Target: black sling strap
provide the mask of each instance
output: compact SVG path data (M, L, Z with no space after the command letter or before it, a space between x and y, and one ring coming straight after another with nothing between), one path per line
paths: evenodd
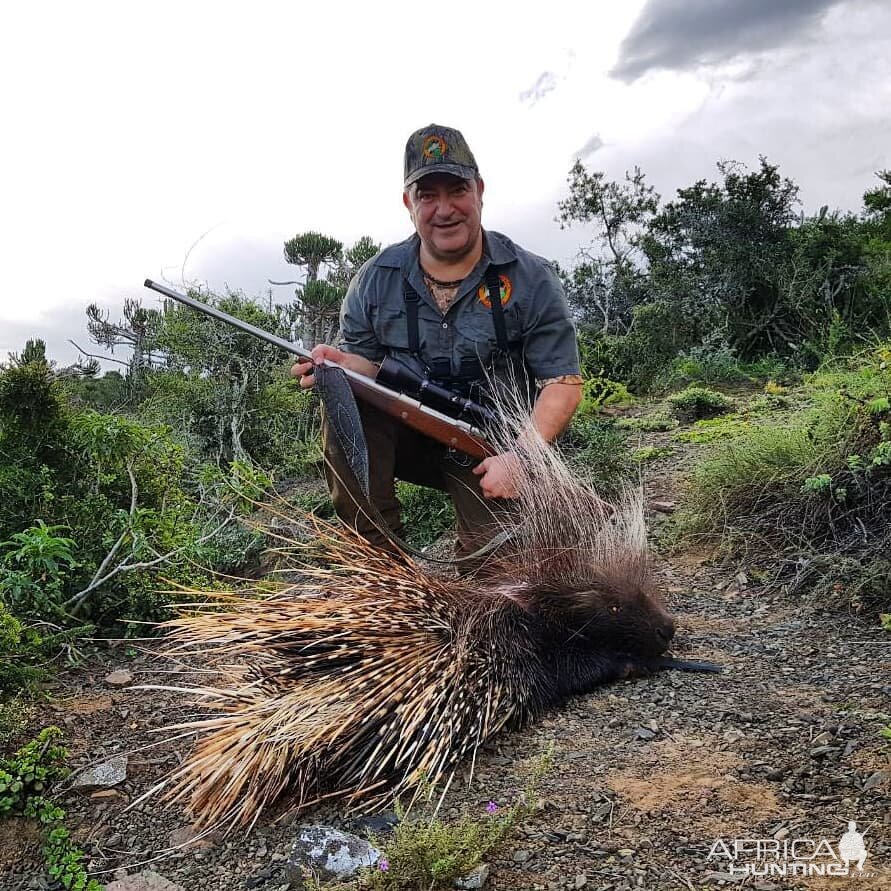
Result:
M406 316L409 352L414 358L419 358L419 333L418 312L420 300L421 299L407 278L405 278L403 291L406 308Z
M486 281L496 338L499 350L505 357L510 352L503 306L501 300L501 286L500 277L496 267L490 265L486 274Z
M510 347L504 311L501 300L501 283L497 268L490 264L485 279L498 349L502 356L508 356ZM403 292L406 310L406 319L409 353L416 358L420 358L420 347L418 313L421 298L406 277L403 281Z

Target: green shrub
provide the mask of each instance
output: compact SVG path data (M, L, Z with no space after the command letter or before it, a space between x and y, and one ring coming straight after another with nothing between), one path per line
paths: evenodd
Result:
M66 749L55 742L61 737L61 731L55 727L48 727L41 731L36 738L21 748L11 757L0 758L0 818L7 816L21 816L36 820L44 832L44 849L50 877L69 891L102 891L98 881L89 879L83 866L84 852L75 846L64 823L66 813L48 797L51 787L70 773L65 765L68 753Z
M791 590L807 590L822 599L869 607L887 605L891 586L891 563L884 558L891 548L891 405L884 402L891 389L891 373L873 358L860 372L850 366L814 375L810 383L814 406L798 411L784 427L744 427L736 437L716 446L695 470L688 511L680 520L692 530L718 535L730 546L750 547L753 541L780 557L776 562L778 579L788 575Z
M625 407L633 403L633 397L628 391L624 384L601 377L595 377L585 381L583 387L583 399L576 413L584 417L588 417L598 414L604 407Z
M601 493L607 496L618 491L632 468L626 437L613 420L605 418L586 418L577 416L560 440L560 446L568 463L584 478L594 484Z
M668 400L676 416L683 421L690 421L708 418L731 411L733 407L733 402L730 398L719 392L705 387L692 385L683 390L670 396Z
M663 412L656 412L649 415L637 417L625 417L617 419L616 424L620 429L627 429L645 432L666 432L674 429L679 426L679 421Z
M362 886L385 891L417 891L421 889L441 889L453 887L455 880L469 873L489 854L498 848L519 824L534 813L539 803L538 785L552 766L553 754L549 751L539 759L524 790L513 804L504 808L491 800L485 807L485 814L479 816L465 815L451 824L432 816L409 817L397 803L399 821L389 839L372 838L372 843L383 852L376 866L364 870ZM425 796L429 799L432 791L428 789Z

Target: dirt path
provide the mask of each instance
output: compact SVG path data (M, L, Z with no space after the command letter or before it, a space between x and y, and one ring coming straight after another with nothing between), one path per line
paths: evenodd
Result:
M467 774L457 780L446 802L446 812L483 811L488 800L508 804L523 785L533 762L553 743L554 768L542 784L543 807L494 860L486 889L597 889L812 888L891 888L891 745L879 735L891 709L891 641L872 621L817 610L778 594L769 595L736 572L688 554L657 566L658 577L679 621L676 656L720 662L725 670L720 676L671 672L612 685L576 699L532 728L505 737L485 749L470 787ZM181 760L182 744L162 739L160 746L130 755L127 781L113 790L69 794L65 801L75 833L103 881L149 867L188 891L284 887L283 864L294 834L293 824L259 825L251 835L208 840L163 856L159 853L188 839L188 824L177 809L162 810L153 800L125 812L124 807ZM145 656L129 657L123 648L112 654L111 664L60 677L56 700L39 717L64 726L76 766L144 745L149 731L170 723L184 707L175 695L114 689L103 680L112 667L127 666L136 684L157 682L157 665ZM868 879L729 876L733 840L828 840L835 852L850 819L865 836ZM35 838L21 825L0 822L0 889L46 888ZM673 481L689 456L680 455L650 477L650 497L677 498ZM339 823L337 811L324 808L303 822ZM753 858L744 852L735 865L741 871ZM814 850L802 841L796 850L808 857ZM717 839L726 845L710 860Z

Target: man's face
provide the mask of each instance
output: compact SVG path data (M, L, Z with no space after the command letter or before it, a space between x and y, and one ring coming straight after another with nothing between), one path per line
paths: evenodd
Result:
M425 176L403 194L404 203L409 211L419 237L430 256L441 262L454 262L462 259L473 251L481 237L481 216L483 185L482 180L467 180L447 174L436 173Z

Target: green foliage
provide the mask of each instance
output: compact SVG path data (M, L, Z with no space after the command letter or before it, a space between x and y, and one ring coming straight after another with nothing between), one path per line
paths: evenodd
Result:
M68 526L63 525L47 526L42 519L35 525L12 535L10 540L0 542L0 551L4 552L0 561L0 597L21 615L47 615L58 616L61 611L63 586L69 571L77 566L72 550L76 543L70 538L55 534Z
M0 600L0 694L17 692L29 690L42 676L42 672L34 666L41 649L42 639L36 632L28 628L13 616L2 600Z
M668 401L677 417L682 420L689 421L708 418L730 411L733 407L733 402L730 398L719 392L702 386L692 385L669 397Z
M664 432L673 430L679 426L679 421L663 412L655 412L648 415L637 417L625 417L617 419L616 426L622 429L636 430L642 432Z
M89 879L83 865L84 853L74 845L68 830L64 825L65 812L48 797L50 787L70 773L64 763L68 754L66 749L55 742L63 735L57 727L47 727L10 757L0 758L0 818L7 816L20 816L37 820L44 833L44 851L47 861L49 875L64 888L73 891L100 891L101 886L95 880Z
M601 377L594 377L585 381L583 387L583 398L577 413L584 417L597 414L605 407L627 407L633 403L633 397L628 391L624 384Z
M782 427L744 427L737 436L717 446L696 468L689 516L694 530L719 534L731 546L758 540L767 551L785 555L779 570L792 572L790 584L796 589L807 587L814 595L828 600L844 598L855 607L886 603L891 584L891 564L883 557L891 545L889 522L891 513L891 420L886 400L891 389L891 370L884 363L884 347L854 360L812 376L808 384L813 406L801 409Z
M630 456L631 460L638 464L650 463L670 456L674 454L674 449L669 446L662 447L650 446L639 448L633 451Z
M362 879L366 887L390 891L445 888L452 887L455 880L469 873L490 853L497 849L518 825L534 813L539 803L538 788L541 780L551 768L553 755L550 751L540 758L525 789L514 804L501 808L494 802L489 802L482 816L465 815L453 823L447 823L433 816L410 819L398 805L399 822L388 840L372 839L372 843L383 852L376 866L365 870Z
M631 462L625 435L611 419L595 417L581 417L577 415L561 438L560 443L564 456L572 467L584 478L596 485L599 492L607 496L618 491L631 469Z
M710 443L715 441L740 436L749 426L749 422L736 414L715 418L710 418L696 421L689 430L679 431L673 434L673 439L679 441L700 444Z
M402 481L397 481L397 496L401 505L406 539L414 548L422 548L431 544L444 534L454 528L455 518L452 502L448 494Z

